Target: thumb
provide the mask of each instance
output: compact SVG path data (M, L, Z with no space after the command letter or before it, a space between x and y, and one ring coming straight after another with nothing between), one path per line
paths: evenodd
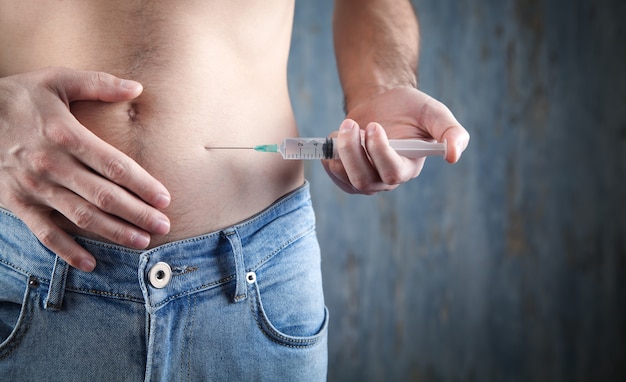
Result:
M60 97L68 103L80 100L89 100L109 102L117 102L131 100L139 96L143 90L142 85L135 81L123 79L104 72L75 70L60 68L54 77L54 87Z
M441 141L447 142L447 154L445 159L450 163L454 163L458 162L463 152L467 147L469 143L470 137L468 132L464 128L459 125L456 125L451 127L446 130Z

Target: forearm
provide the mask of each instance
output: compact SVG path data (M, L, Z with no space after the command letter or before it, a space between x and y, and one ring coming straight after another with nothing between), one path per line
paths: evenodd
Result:
M392 88L407 86L416 87L419 43L419 35L417 19L412 6L408 0L336 0L333 25L335 50L339 75L345 96L345 107L348 112L363 100Z

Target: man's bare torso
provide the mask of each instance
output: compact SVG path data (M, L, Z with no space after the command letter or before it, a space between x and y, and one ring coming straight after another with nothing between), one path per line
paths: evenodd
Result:
M273 155L247 152L206 151L206 145L250 145L275 142L297 133L287 90L286 69L292 23L294 2L281 0L204 0L180 2L127 0L111 1L12 1L0 2L0 77L52 66L102 71L142 83L144 90L141 96L129 103L74 102L71 111L81 123L103 139L129 155L166 186L173 200L165 212L171 220L171 233L165 237L154 237L151 246L216 230L236 223L258 212L303 182L302 165ZM67 227L74 232L89 236L74 227Z

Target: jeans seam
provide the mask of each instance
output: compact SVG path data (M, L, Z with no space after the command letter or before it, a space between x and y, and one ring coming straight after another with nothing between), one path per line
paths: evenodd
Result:
M0 264L2 264L24 275L29 276L33 276L26 270L14 264L8 262L2 259L0 259ZM49 281L44 278L36 277L41 281Z
M263 258L257 262L254 266L248 269L247 271L252 271L256 270L260 268L268 261L276 255L290 246L296 242L310 234L315 231L315 225L312 225L305 230L294 236L293 236Z
M31 301L35 296L30 293L36 293L27 287L27 291L25 294L23 310L20 313L20 317L17 322L13 332L5 341L6 342L11 341L6 348L0 350L0 361L8 358L18 348L27 332L27 329L33 321L34 316L33 312L35 304Z
M250 309L259 329L263 334L267 338L278 345L295 349L303 349L312 347L316 345L321 341L323 332L327 324L327 313L324 314L324 322L318 333L307 338L299 338L288 336L276 330L266 316L262 307L260 293L257 282L249 286L253 289L254 297L249 299L250 301ZM263 323L260 322L261 319Z
M90 295L113 298L121 300L130 301L140 303L144 303L143 298L139 298L123 294L103 291L91 289L75 288L75 287L68 286L65 291L71 292Z
M191 319L186 322L183 332L186 333L191 330L193 330L194 325L195 321L196 297L194 294L193 296L189 296L190 302L190 309L189 314ZM189 336L188 348L186 357L187 361L186 364L187 376L187 380L191 380L191 349L193 349L193 340L194 336ZM181 369L185 371L185 369L181 363ZM183 362L183 359L180 360Z
M166 299L152 306L154 309L161 307L165 305L169 302L178 298L182 296L194 294L198 292L212 288L226 283L231 281L235 279L235 274L230 276L219 280L218 281L202 285L196 288L190 289L180 293L170 296Z

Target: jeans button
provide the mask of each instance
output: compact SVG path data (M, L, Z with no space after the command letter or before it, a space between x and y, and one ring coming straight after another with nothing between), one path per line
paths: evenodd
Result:
M255 272L248 272L246 275L246 281L250 284L252 284L256 282L256 276Z
M167 263L163 262L157 262L150 270L148 276L150 284L155 288L159 289L164 288L168 284L171 279L172 272L170 267Z

